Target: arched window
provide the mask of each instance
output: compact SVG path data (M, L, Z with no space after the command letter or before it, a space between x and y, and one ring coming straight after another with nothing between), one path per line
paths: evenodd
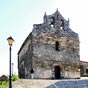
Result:
M51 27L55 27L55 18L53 17L51 17Z
M55 43L55 49L56 51L60 51L59 46L59 42L57 40Z
M64 20L62 18L61 21L60 29L64 29Z

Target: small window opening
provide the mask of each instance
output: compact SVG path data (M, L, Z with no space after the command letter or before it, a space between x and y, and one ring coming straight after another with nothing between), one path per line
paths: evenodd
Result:
M88 74L88 69L86 69L86 73Z
M60 29L62 30L63 28L61 25Z
M30 71L31 74L35 73L34 72L33 67Z
M60 51L59 46L59 42L57 40L55 44L55 49L56 51Z
M51 25L52 29L54 26L52 23Z

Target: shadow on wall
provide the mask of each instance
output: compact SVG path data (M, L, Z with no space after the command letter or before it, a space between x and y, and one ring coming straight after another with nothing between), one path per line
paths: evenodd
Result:
M88 88L88 80L80 80L74 79L76 80L71 80L59 81L45 88Z

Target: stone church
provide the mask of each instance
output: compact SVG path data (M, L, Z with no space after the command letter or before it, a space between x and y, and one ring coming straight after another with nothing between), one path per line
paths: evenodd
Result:
M33 29L32 31L25 40L22 45L19 51L18 52L18 69L19 77L22 78L28 79L32 78L37 79L53 79L70 78L80 78L80 63L79 46L79 38L78 34L73 31L72 30L69 26L69 19L67 20L63 17L57 9L53 14L49 15L48 16L45 12L43 19L43 23L39 24L35 24L33 25Z

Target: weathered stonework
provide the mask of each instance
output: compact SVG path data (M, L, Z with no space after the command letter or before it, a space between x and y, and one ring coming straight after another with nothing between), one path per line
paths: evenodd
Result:
M60 14L58 10L53 14L51 15L46 15L46 13L45 12L44 18L44 22L41 24L35 24L33 25L33 29L29 36L27 38L24 42L21 48L18 53L19 61L18 59L19 65L19 74L20 78L31 78L31 69L35 72L33 73L32 73L34 78L50 78L48 79L55 78L57 79L62 78L80 78L80 65L79 48L79 39L78 34L72 31L69 27L69 19L68 21L64 19L64 17ZM23 77L22 75L23 73Z

